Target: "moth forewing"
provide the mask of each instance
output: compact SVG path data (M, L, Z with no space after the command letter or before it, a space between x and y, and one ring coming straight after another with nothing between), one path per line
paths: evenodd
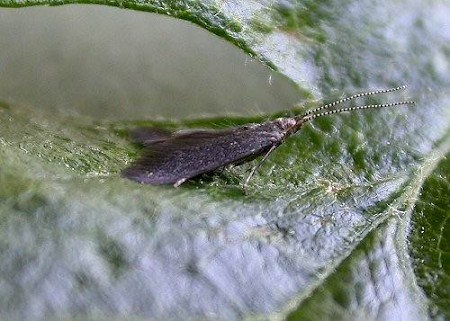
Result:
M186 180L205 173L211 172L228 165L242 163L263 154L273 146L279 144L284 136L284 130L279 122L277 121L254 126L244 126L229 130L217 131L196 131L184 134L175 134L167 139L159 141L145 147L143 156L131 166L123 171L123 176L141 183L158 185L163 184L173 184L178 185Z

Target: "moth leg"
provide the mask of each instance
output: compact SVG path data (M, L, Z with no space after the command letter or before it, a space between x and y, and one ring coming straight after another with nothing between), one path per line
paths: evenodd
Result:
M252 168L249 174L242 185L242 188L245 194L245 190L250 180L256 172L257 170L264 162L268 157L278 146L279 145L274 145L270 147L270 148L263 157L259 163Z
M184 178L180 179L173 184L174 187L178 187L182 184L187 180L187 178Z

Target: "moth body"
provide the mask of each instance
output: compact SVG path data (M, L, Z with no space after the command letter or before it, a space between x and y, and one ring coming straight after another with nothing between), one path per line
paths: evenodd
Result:
M292 118L283 118L262 124L249 125L221 131L195 131L184 133L161 136L159 131L154 133L149 129L138 129L138 141L146 146L145 154L130 167L123 171L124 176L140 183L157 185L164 184L173 184L178 185L186 180L205 173L211 172L232 164L238 165L253 159L268 151L273 147L281 144L287 136L291 134L290 130L297 122Z

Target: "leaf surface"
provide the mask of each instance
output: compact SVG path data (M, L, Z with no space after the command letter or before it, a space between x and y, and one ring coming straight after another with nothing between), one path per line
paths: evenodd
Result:
M347 92L409 84L409 96L418 101L417 106L342 115L318 120L287 141L265 163L250 184L247 195L240 193L240 182L253 163L185 184L181 188L144 186L120 178L120 171L140 153L126 134L142 124L172 129L208 127L264 120L223 118L181 122L101 121L79 116L68 117L4 100L0 108L0 316L5 319L96 318L176 320L240 320L244 319L335 320L421 320L448 315L448 240L446 236L448 205L448 156L450 149L450 50L447 19L450 7L446 2L330 1L247 1L91 1L97 3L165 14L192 21L243 48L288 77L304 92L331 100ZM0 1L0 6L56 5L74 2L54 1Z

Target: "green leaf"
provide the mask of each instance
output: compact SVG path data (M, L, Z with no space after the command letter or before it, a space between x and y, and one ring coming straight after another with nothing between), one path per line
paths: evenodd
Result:
M226 126L267 119L221 118L179 122L163 121L102 121L80 116L66 116L4 100L0 107L0 318L14 320L51 318L197 320L277 319L346 320L418 320L448 316L448 238L445 233L448 214L448 161L443 159L450 153L450 49L447 23L450 7L445 1L428 2L348 1L283 1L255 2L181 1L124 1L90 2L161 13L196 23L239 46L292 80L304 94L329 100L364 89L385 88L407 83L417 106L350 114L316 120L280 147L261 168L243 196L239 185L252 163L196 180L175 189L169 186L142 186L120 178L120 171L141 152L129 140L128 131L143 124L175 129ZM0 1L0 6L57 5L72 2L54 1ZM317 106L311 99L306 106Z
M424 290L430 301L430 312L434 319L450 319L450 310L448 309L450 297L450 248L449 229L450 205L448 195L450 195L450 154L447 154L437 167L424 183L421 194L414 211L412 228L410 238L414 269L417 276L417 282Z

